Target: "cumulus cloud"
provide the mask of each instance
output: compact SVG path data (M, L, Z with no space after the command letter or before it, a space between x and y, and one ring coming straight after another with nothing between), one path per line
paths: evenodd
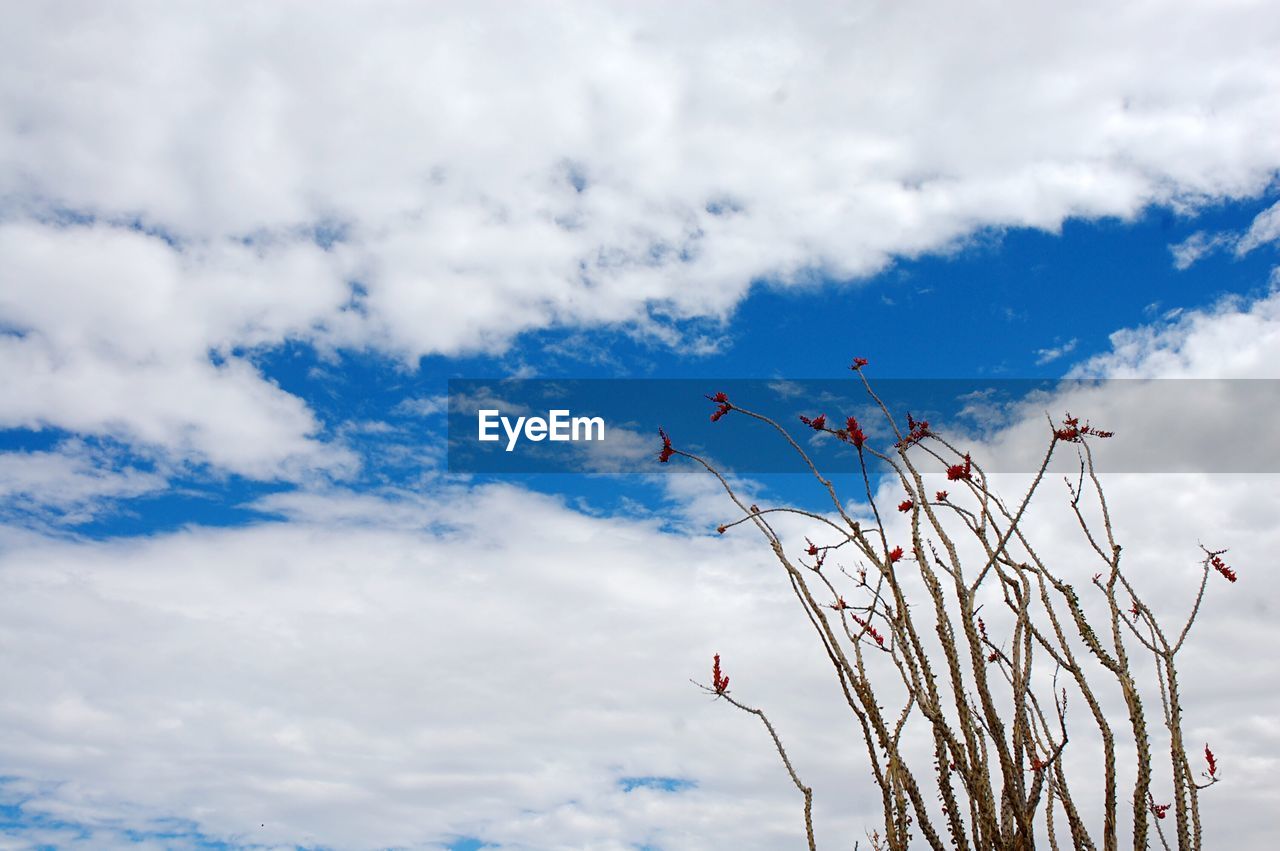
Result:
M1280 203L1277 203L1256 216L1248 230L1239 240L1235 248L1236 255L1246 254L1262 245L1280 240Z
M1276 362L1280 354L1280 290L1258 299L1228 297L1204 308L1179 312L1157 322L1112 333L1110 350L1072 365L1058 384L1012 400L978 392L963 400L965 404L957 432L984 443L993 472L1033 471L1041 464L1049 416L1058 424L1068 412L1089 420L1100 429L1117 431L1112 439L1098 441L1093 451L1101 468L1115 472L1160 473L1280 473L1280 435L1256 425L1280 417ZM1051 468L1056 474L1079 470L1075 454L1057 455Z
M0 291L0 311L10 332L0 336L0 375L9 391L0 398L0 427L54 427L129 441L142 450L160 449L176 459L210 463L227 470L260 478L295 476L308 469L348 470L355 462L350 453L316 440L320 424L302 401L269 381L236 350L277 343L305 332L317 313L342 304L349 293L335 282L324 284L325 253L314 246L294 245L263 257L252 247L228 245L179 252L160 238L137 231L100 225L53 227L27 222L0 224L0 257L4 257L6 284Z
M394 412L423 417L431 417L447 413L447 397L442 395L414 398L408 398L397 404Z
M1223 231L1213 233L1198 231L1180 243L1169 246L1173 255L1175 268L1185 270L1201 259L1219 250L1230 249L1236 257L1241 257L1264 245L1280 240L1280 202L1257 214L1248 228L1241 232Z
M122 465L115 453L90 447L81 441L70 439L52 451L14 452L0 453L0 515L13 522L20 519L29 523L72 523L83 522L110 508L115 501L157 492L165 486L166 478L162 475Z
M0 428L52 426L259 478L341 475L355 464L302 401L266 379L249 354L287 342L367 350L413 362L420 354L498 351L530 327L620 325L678 344L673 322L724 319L755 280L791 287L870 274L897 256L952 249L983 228L1060 226L1066 217L1130 216L1152 202L1184 206L1261 192L1280 163L1280 79L1273 59L1280 23L1262 4L1164 3L1129 7L1028 4L987 9L872 3L852 12L827 6L685 7L656 16L634 4L544 7L517 17L508 6L216 4L197 9L135 4L23 4L0 33L0 381ZM855 837L874 819L874 799L829 679L775 569L748 539L695 534L724 500L691 477L671 477L684 514L673 523L588 516L515 487L434 489L426 496L354 494L319 487L257 504L281 519L240 529L196 529L110 543L54 540L29 529L0 528L1 756L27 810L110 833L172 818L239 843L301 843L343 848L437 843L467 833L518 847L785 847L798 837L798 804L758 726L702 698L686 681L722 651L738 687L769 708L818 796L820 831ZM1155 488L1149 478L1120 478L1112 492L1122 530L1148 574L1186 580L1199 529L1231 543L1248 599L1214 597L1204 612L1205 647L1188 677L1195 737L1213 737L1238 789L1206 800L1206 818L1242 849L1269 848L1276 729L1257 707L1278 672L1253 649L1275 645L1269 561L1280 497L1269 478L1188 477ZM1279 304L1275 297L1182 315L1175 324L1117 332L1111 353L1080 366L1081 376L1274 377ZM156 484L146 473L109 472L71 451L4 456L4 494L78 512L102 496L142 492ZM680 792L627 787L627 776L694 780ZM1260 217L1246 239L1271 239L1273 219Z
M735 670L748 679L771 667L805 670L780 656L805 631L790 621L778 578L753 546L661 533L656 522L589 517L519 489L499 486L394 502L340 493L275 507L291 519L244 529L187 531L158 538L101 544L41 543L12 549L2 557L4 673L25 698L6 704L1 746L9 773L75 781L30 792L28 808L92 824L101 812L142 830L163 815L191 820L207 834L244 841L349 848L419 846L457 834L480 835L512 847L630 847L648 840L695 848L732 840L739 847L778 847L794 836L797 809L753 720L727 718L687 681L705 675L716 641L735 644ZM671 777L697 784L678 792L624 788L633 777ZM819 706L782 714L793 725L836 723ZM830 683L783 676L783 687L831 689ZM829 741L799 746L806 757L821 755ZM68 661L51 668L48 653Z
M1169 246L1177 270L1184 271L1203 258L1224 247L1229 247L1236 242L1232 235L1224 233L1210 234L1204 231L1197 231L1182 242Z
M1036 350L1036 365L1043 365L1058 360L1073 351L1078 344L1078 338L1071 338L1071 339L1059 345Z
M1227 297L1206 308L1179 312L1171 317L1174 321L1118 330L1110 335L1111 350L1085 360L1068 371L1067 378L1129 378L1162 379L1167 378L1272 379L1277 377L1276 363L1280 353L1280 290L1275 289L1266 297L1250 301L1240 297Z
M950 249L981 229L1022 226L1056 229L1066 217L1130 216L1151 202L1184 205L1260 192L1280 162L1280 145L1267 122L1280 104L1272 50L1280 27L1262 6L1168 2L1119 11L1025 3L1015 9L869 3L857 10L761 3L726 18L719 8L697 4L659 15L633 4L548 7L514 16L506 6L229 4L181 10L144 4L29 4L11 14L0 37L0 199L1 323L8 375L24 392L7 394L0 422L115 434L255 476L298 476L298 469L332 466L310 412L233 355L210 364L208 352L232 353L294 341L375 351L411 361L421 354L501 350L523 329L610 324L677 345L683 319L723 320L756 280L791 286L871 274L895 256ZM718 345L703 328L693 345Z
M740 696L769 709L806 781L817 789L819 835L848 836L875 822L874 799L858 748L825 662L767 551L747 534L709 535L730 509L710 478L672 476L673 522L583 515L557 500L511 486L437 487L426 494L363 494L334 490L273 495L254 506L280 519L241 529L190 529L146 539L75 543L6 533L0 561L0 672L14 697L0 705L0 754L9 772L26 778L25 807L73 823L146 830L164 816L238 843L301 843L347 848L421 845L473 834L512 848L669 846L771 848L795 844L800 826L798 802L758 724L700 695L685 679L706 677L710 653L721 652ZM1275 578L1267 568L1277 547L1277 476L1106 476L1115 528L1134 577L1152 605L1177 617L1194 593L1199 543L1229 547L1241 583L1212 585L1182 668L1189 736L1212 742L1231 784L1203 796L1207 829L1232 847L1260 851L1271 845L1276 731L1262 700L1276 682ZM1272 298L1186 314L1174 325L1118 333L1115 352L1080 366L1082 373L1172 377L1252 375L1254 357L1229 358L1219 341L1227 335L1264 359L1280 321ZM1049 484L1027 530L1045 556L1087 588L1088 556L1064 503ZM1043 446L1046 429L1037 410L1030 425L1011 424L1005 439ZM627 780L637 777L674 778L678 792ZM1001 476L1004 493L1019 493L1026 476ZM905 518L892 516L890 538L906 537ZM788 523L783 531L794 538L813 531ZM1001 445L974 446L978 458Z

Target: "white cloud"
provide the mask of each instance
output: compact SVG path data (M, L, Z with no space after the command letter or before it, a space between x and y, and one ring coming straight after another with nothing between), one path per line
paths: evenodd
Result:
M1180 243L1169 246L1174 258L1175 269L1184 270L1208 255L1221 249L1231 249L1236 257L1241 257L1266 244L1280 240L1280 202L1257 214L1247 230L1240 232L1224 231L1213 233L1198 231Z
M1262 245L1280 240L1280 202L1257 215L1248 230L1239 240L1234 250L1238 256L1246 254Z
M1203 231L1198 231L1182 242L1169 246L1177 270L1182 271L1189 268L1201 259L1222 248L1231 246L1235 241L1232 235L1223 233L1209 234Z
M1078 338L1073 338L1060 345L1036 350L1036 365L1043 365L1055 361L1072 352L1078 344Z
M328 338L410 355L497 347L519 330L554 323L645 322L645 304L665 305L673 316L723 316L759 276L802 284L815 266L838 278L869 274L893 255L940 249L986 225L1057 228L1066 216L1131 215L1148 203L1216 198L1261 192L1280 160L1269 124L1280 90L1271 55L1278 27L1262 6L1162 3L1097 14L1045 4L982 10L870 3L858 10L759 4L726 18L717 8L693 6L659 16L631 4L559 7L514 15L505 7L220 5L195 12L116 4L109 16L88 5L71 14L33 5L12 16L6 31L3 109L11 119L0 142L0 191L32 211L63 207L158 225L188 244L250 234L290 235L327 222L344 236L337 252L368 288L368 320L325 330ZM338 269L271 274L271 286L332 289ZM331 317L333 305L315 304L312 316ZM264 264L283 246L263 249Z
M348 291L326 277L327 256L319 248L294 245L262 257L253 248L224 244L179 253L159 239L131 230L101 226L52 228L30 223L0 224L0 257L4 257L7 284L0 292L0 313L14 333L0 335L0 375L8 391L0 399L0 427L52 427L128 440L145 450L161 449L180 460L204 462L255 477L297 476L309 469L349 470L355 459L341 447L324 445L315 438L320 425L301 400L281 390L232 349L272 344L303 334L320 313L344 303ZM222 363L211 361L210 351L218 352Z
M1111 350L1073 365L1052 392L1037 392L1013 402L992 401L976 393L965 412L987 437L987 451L997 462L992 468L1002 472L1035 470L1043 457L1048 415L1059 423L1067 412L1091 421L1098 428L1117 432L1113 439L1098 441L1094 451L1102 470L1162 473L1270 473L1280 471L1280 433L1256 425L1280 417L1280 398L1275 391L1280 355L1280 293L1280 289L1260 299L1225 298L1207 308L1181 312L1153 324L1119 330L1110 336ZM1068 452L1055 459L1055 473L1069 473L1079 468L1074 455Z
M1111 351L1093 357L1075 366L1066 375L1072 378L1226 378L1239 379L1280 377L1276 365L1280 356L1280 289L1275 289L1266 297L1252 301L1230 296L1205 309L1171 313L1171 324L1156 324L1120 330L1110 335Z
M790 617L778 578L752 543L660 534L655 523L585 517L545 497L503 487L451 492L399 504L339 494L291 505L292 522L232 530L191 530L151 540L82 545L46 543L9 550L0 562L4 675L21 700L6 703L0 745L9 773L75 781L35 796L32 808L57 807L63 818L93 821L99 811L141 826L162 815L190 819L215 835L343 848L415 846L455 833L484 835L513 847L626 847L653 837L694 849L732 840L737 847L777 847L795 836L798 809L754 720L727 715L686 681L705 678L711 653L724 648L744 682L778 680L767 669L806 670L779 655L805 633ZM621 777L688 777L701 785L680 794L622 792ZM780 711L797 729L822 717L822 705ZM828 742L796 746L819 765Z
M112 501L156 492L166 486L164 476L127 467L122 469L111 452L93 450L81 442L72 440L66 442L53 451L13 452L0 453L0 510L13 521L13 514L29 515L27 521L84 522L108 507Z
M407 398L396 405L394 412L423 417L431 417L447 413L447 397L442 395L414 398Z
M159 815L190 819L208 833L267 843L312 843L344 848L423 844L456 833L479 835L513 848L620 847L643 842L685 848L774 848L794 844L800 827L798 802L759 726L696 693L685 678L705 678L709 653L722 652L738 696L768 709L817 797L819 837L858 835L874 818L874 800L858 748L818 649L769 555L749 534L699 535L732 514L710 478L672 476L671 493L681 504L667 533L652 519L593 518L516 487L435 487L425 495L376 496L333 491L272 496L259 504L282 520L241 529L192 529L147 539L75 544L6 533L0 564L0 671L11 697L0 705L0 756L8 772L37 782L29 805L71 820L146 827ZM1163 612L1182 612L1193 591L1199 542L1228 547L1241 582L1213 584L1182 669L1191 740L1213 742L1228 781L1203 797L1207 833L1233 848L1261 851L1271 846L1276 730L1268 712L1276 680L1275 578L1267 568L1277 547L1280 477L1188 475L1106 477L1114 521L1133 575ZM1118 352L1081 368L1091 374L1260 375L1216 343L1224 334L1265 356L1279 321L1270 299L1186 315L1176 327L1116 334ZM1028 531L1044 553L1085 588L1091 568L1055 483L1048 484ZM653 775L692 779L698 787L678 793L620 791L619 777ZM1045 426L1038 420L1009 438L1043 446ZM1025 475L1001 479L1004 492L1017 493ZM895 514L890 538L906 534Z
M559 6L513 13L506 5L221 4L183 10L140 3L27 5L8 16L0 42L0 195L2 199L0 327L23 329L0 359L26 395L7 394L0 421L114 434L254 476L293 475L332 462L309 411L243 364L210 365L207 354L298 340L414 358L420 354L502 349L518 331L550 325L616 324L679 346L669 321L725 318L756 279L803 286L816 274L850 279L880 269L893 256L952 248L985 227L1059 227L1065 217L1130 216L1149 203L1189 204L1262 192L1280 162L1280 145L1268 122L1280 103L1273 53L1280 26L1262 5L1164 2L1125 9L1024 4L1015 9L868 3L856 9L756 4L727 17L713 5L654 12L633 4ZM699 331L689 346L713 351L718 335Z
M0 426L55 425L261 478L350 469L351 457L323 441L316 416L234 352L294 340L401 356L501 348L527 327L621 323L674 343L660 319L724 318L758 277L803 286L816 267L837 278L870 274L894 255L949 249L986 226L1059 227L1065 217L1129 216L1151 202L1183 205L1262 192L1280 164L1280 77L1273 58L1280 22L1263 4L1168 3L1137 6L829 6L685 7L657 16L632 4L540 8L517 16L504 6L216 4L195 10L132 4L25 4L10 12L0 36L0 275ZM517 847L620 847L645 840L685 847L779 848L796 840L800 808L758 726L691 691L713 651L724 653L737 689L770 710L817 795L823 835L857 836L875 807L853 734L840 736L835 693L774 569L746 536L705 539L621 519L591 518L516 488L446 489L436 482L429 497L389 499L321 490L263 501L286 519L243 529L194 529L141 540L71 544L10 527L0 530L0 756L7 772L33 778L31 808L112 828L175 815L241 841L324 843L337 848L420 843L471 832ZM1272 479L1117 479L1115 511L1143 569L1183 579L1199 533L1230 544L1247 594L1213 596L1187 682L1196 735L1212 736L1237 788L1206 798L1206 820L1238 849L1270 848L1276 733L1258 698L1275 688L1272 559L1280 497ZM1125 330L1081 374L1274 377L1280 322L1276 297L1183 315L1174 327ZM4 456L5 487L73 508L153 483L59 456ZM623 775L689 776L701 785L678 795L616 789ZM678 476L671 483L697 519L718 513L715 491ZM1042 527L1057 547L1066 531Z

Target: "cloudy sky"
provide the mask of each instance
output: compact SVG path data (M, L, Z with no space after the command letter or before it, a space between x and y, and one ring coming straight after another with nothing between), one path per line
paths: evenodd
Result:
M797 799L759 726L691 686L722 653L740 699L768 708L816 795L819 840L845 848L877 821L875 793L823 658L767 551L747 534L714 535L733 507L699 476L460 476L446 467L444 404L448 378L707 378L841 378L859 354L878 378L1280 378L1280 18L1268 2L734 4L301 2L103 3L5 3L0 55L0 848L785 848L801 841ZM1229 548L1241 582L1213 587L1185 663L1189 738L1213 740L1225 780L1202 803L1213 846L1263 851L1280 807L1280 628L1274 625L1280 470L1270 435L1280 400L1259 382L1256 394L1174 406L1095 399L1094 419L1172 457L1172 435L1195 434L1197 457L1227 444L1257 451L1257 472L1124 473L1108 482L1131 567L1175 618L1196 586L1198 544ZM985 449L996 452L1039 439L1045 401L1007 407ZM1057 482L1033 531L1071 554ZM761 500L802 503L808 496L789 476L742 481Z

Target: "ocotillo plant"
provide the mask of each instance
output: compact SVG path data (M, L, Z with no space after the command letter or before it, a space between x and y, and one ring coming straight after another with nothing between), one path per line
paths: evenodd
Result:
M1012 505L993 492L981 464L930 426L907 415L904 430L865 377L865 358L851 366L895 436L892 446L877 450L855 416L833 429L824 414L800 418L803 426L853 447L864 505L859 519L789 429L769 417L738 406L723 393L710 394L715 422L734 412L763 426L792 447L832 504L830 513L747 504L726 476L703 457L682 451L662 429L659 462L688 458L717 478L741 515L717 528L721 535L742 524L755 525L777 558L834 674L845 702L861 730L883 810L883 824L867 835L875 848L901 851L921 839L929 848L995 851L1048 847L1116 851L1123 825L1132 833L1123 843L1144 850L1154 835L1167 850L1196 851L1203 846L1198 793L1221 779L1214 753L1204 746L1205 771L1196 772L1185 740L1177 658L1197 617L1211 573L1233 583L1238 579L1218 550L1203 549L1200 576L1185 619L1171 629L1163 624L1126 572L1089 442L1113 436L1072 416L1047 423L1047 450L1024 496ZM1066 478L1065 496L1087 544L1098 560L1089 601L1073 585L1080 566L1055 564L1053 554L1038 552L1024 532L1024 515L1056 452L1068 447L1078 454L1079 476ZM802 797L807 847L817 848L812 815L813 796L766 714L732 696L717 653L707 693L761 719ZM904 489L896 510L910 516L910 535L892 542L868 470L869 457L884 463ZM1068 705L1080 702L1101 752L1097 771L1089 759L1069 759ZM784 515L795 515L822 532L798 546L776 530ZM1163 733L1152 729L1143 695L1158 694ZM949 489L928 494L924 478L928 471L945 475ZM929 753L909 745L908 729L922 731ZM1171 801L1158 799L1155 787L1171 784ZM1105 708L1114 698L1125 711L1109 715ZM842 560L858 563L854 570L831 566Z

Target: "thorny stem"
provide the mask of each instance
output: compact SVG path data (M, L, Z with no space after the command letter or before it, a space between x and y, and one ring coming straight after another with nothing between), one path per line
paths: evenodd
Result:
M1219 781L1212 767L1205 785L1195 782L1185 748L1175 658L1201 608L1211 564L1233 583L1236 575L1217 558L1222 552L1206 550L1203 573L1186 621L1172 642L1124 573L1108 507L1086 438L1111 436L1068 416L1061 427L1048 420L1052 438L1026 492L1016 506L1007 506L991 489L980 464L910 416L906 435L855 362L859 376L898 439L890 455L871 448L851 417L849 431L825 428L825 417L805 423L856 446L861 486L870 515L865 526L850 515L831 480L780 422L717 397L718 405L769 426L792 447L831 500L837 518L795 508L748 506L728 479L702 457L675 449L665 437L661 461L677 455L692 460L714 475L742 515L717 528L721 535L749 521L764 535L820 642L863 738L883 806L884 835L874 842L888 851L907 851L915 829L931 849L1019 851L1035 848L1038 822L1054 851L1061 841L1054 808L1061 807L1072 848L1093 851L1098 847L1076 804L1063 755L1068 744L1067 689L1058 686L1059 671L1084 701L1103 744L1103 851L1118 851L1116 738L1098 690L1111 683L1127 706L1135 769L1132 846L1145 850L1151 818L1173 808L1178 851L1200 851L1199 791ZM1058 446L1075 443L1081 460L1078 482L1068 482L1069 505L1088 544L1106 565L1093 582L1102 591L1108 630L1099 630L1073 585L1041 558L1023 532L1024 519ZM1170 734L1169 768L1175 792L1172 805L1157 805L1151 795L1152 763L1146 713L1125 643L1126 634L1154 654L1163 720ZM908 498L898 509L910 512L910 546L893 548L868 472L868 455L891 466ZM811 789L801 782L773 725L761 710L738 702L722 688L706 690L762 720L793 783L803 795L807 847L815 849ZM787 539L770 523L773 517L815 524L835 541L807 545L813 564L791 559ZM974 505L961 505L941 492L932 501L913 454L939 464ZM917 764L908 730L923 724L933 745L931 772ZM1035 662L1047 659L1055 665L1051 694L1057 725L1050 725ZM984 554L978 569L966 577L956 524ZM982 600L1004 602L998 642L984 621ZM862 561L857 580L848 570L822 571L824 563L844 552ZM1087 521L1081 505L1087 481L1101 515L1101 534ZM932 773L939 804L929 804L920 782ZM847 602L836 582L843 577L855 583ZM929 604L914 602L916 582L923 584ZM886 661L894 673L891 682L879 678ZM1155 821L1158 838L1169 847L1160 819ZM1132 615L1118 597L1121 591L1132 601Z
M807 843L810 851L815 851L816 847L812 821L812 804L813 794L812 789L801 781L775 728L763 711L746 705L733 698L725 691L706 686L695 682L699 687L745 712L754 715L760 719L769 733L791 781L802 794L804 803L804 817Z

